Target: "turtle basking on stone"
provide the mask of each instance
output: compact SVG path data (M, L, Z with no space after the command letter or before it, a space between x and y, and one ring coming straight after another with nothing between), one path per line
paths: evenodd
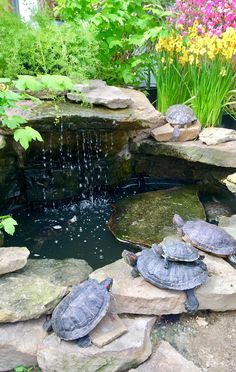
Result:
M110 295L109 291L112 285L113 280L109 277L100 283L94 279L90 279L75 287L56 307L53 312L51 319L44 324L44 329L48 331L53 330L57 336L64 340L77 340L79 347L88 347L91 343L88 335L102 319L106 315L110 302Z
M197 119L192 109L189 107L183 104L176 104L169 107L165 114L165 118L169 124L173 127L174 127L173 135L173 139L177 139L180 135L180 128L185 128L195 123Z
M184 240L188 241L194 246L208 253L210 253L216 256L228 257L231 262L236 262L236 240L222 228L220 227L201 220L191 221L184 221L179 215L175 214L173 220L174 223L177 227L178 232L182 236Z
M152 246L153 250L157 252L162 255L162 256L165 260L165 268L168 269L169 263L169 261L184 262L193 262L198 260L200 256L198 250L191 245L193 244L184 242L178 237L176 236L169 236L165 238L164 238L162 242L158 244L153 244Z
M185 303L185 307L188 312L193 313L198 310L199 304L194 292L195 288L201 285L206 281L208 274L207 266L203 262L199 260L192 262L178 262L170 261L168 264L168 271L165 266L165 259L156 250L152 249L144 249L139 256L129 251L123 251L122 256L126 262L132 267L131 276L136 277L140 274L146 281L157 287L162 288L186 292L187 299Z

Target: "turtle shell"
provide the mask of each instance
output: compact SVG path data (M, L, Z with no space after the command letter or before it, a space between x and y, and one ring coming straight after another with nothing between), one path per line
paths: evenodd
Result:
M204 221L187 221L183 227L183 232L186 238L195 246L209 253L219 256L226 256L236 254L236 240L222 228Z
M175 125L183 126L191 123L197 120L196 116L195 115L191 108L185 105L181 104L177 104L169 107L165 114L165 117L168 123Z
M54 331L61 339L68 340L74 340L82 337L88 334L101 320L105 315L108 309L110 301L110 294L105 287L96 280L90 279L75 287L57 306L52 315L52 327Z
M175 236L171 236L164 238L164 239L161 243L161 245L164 255L168 260L179 261L191 262L196 261L199 257L199 253L197 249L193 247L191 243L188 243L184 242L179 238Z
M206 280L208 275L207 266L202 262L197 261L188 263L186 262L178 262L170 261L167 270L165 267L165 261L163 257L157 253L151 248L151 249L144 250L138 258L137 263L137 268L142 277L147 281L156 286L160 288L164 288L169 289L182 291L195 288L203 284Z

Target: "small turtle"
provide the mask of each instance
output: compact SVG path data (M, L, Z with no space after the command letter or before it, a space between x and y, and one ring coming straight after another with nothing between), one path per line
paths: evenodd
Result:
M56 307L53 312L51 319L44 324L44 329L48 331L53 330L62 340L77 340L80 347L88 347L91 343L88 335L102 319L105 315L108 309L110 301L110 295L109 291L112 285L113 280L109 277L100 283L96 280L90 279L75 287Z
M185 241L189 241L193 245L201 250L214 255L224 257L228 257L231 262L236 262L236 240L229 234L225 230L220 227L201 220L191 221L185 222L179 215L175 214L173 220L174 224L176 224L178 231Z
M122 256L126 262L132 267L131 276L136 277L140 274L145 280L157 287L162 288L186 292L187 299L185 303L185 307L188 312L193 313L197 311L199 304L194 292L195 288L201 285L206 281L208 274L207 266L203 262L199 260L192 262L178 262L170 261L168 265L168 271L165 267L165 259L156 251L152 248L143 250L141 254L138 256L131 252L124 250Z
M183 104L176 104L169 107L165 114L165 118L170 125L174 127L173 135L173 139L175 139L175 140L180 136L180 132L179 127L187 127L193 124L197 119L192 109L189 107Z
M169 261L192 262L198 260L200 256L198 250L191 245L193 244L184 242L178 237L174 236L169 236L165 238L164 238L162 242L158 244L153 244L152 246L153 250L157 252L163 256L165 260L165 268L168 269L169 263Z

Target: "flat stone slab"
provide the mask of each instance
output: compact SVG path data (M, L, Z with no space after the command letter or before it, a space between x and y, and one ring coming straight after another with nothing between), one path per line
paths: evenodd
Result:
M97 270L89 276L98 280L102 280L109 276L114 279L112 290L115 300L113 305L118 313L142 314L151 315L176 314L185 312L184 303L186 299L184 292L160 289L150 284L141 277L133 279L130 274L131 269L122 259ZM215 311L224 311L236 309L236 270L223 259L205 254L204 262L208 265L209 276L205 284L204 284L195 291L200 304L199 309L209 309Z
M93 344L99 347L102 347L107 344L114 340L122 335L127 332L127 328L123 321L121 320L117 314L107 313L106 315L90 334L91 340Z
M197 162L214 165L221 167L229 167L236 168L236 141L228 142L212 146L208 146L204 144L200 141L176 142L172 142L158 143L150 138L146 140L140 141L133 144L131 151L135 153L138 153L146 155L162 155L184 159L188 161Z
M201 125L197 122L185 128L184 127L180 127L178 128L180 133L178 137L173 139L173 135L174 127L168 123L164 125L154 129L151 132L152 137L158 142L169 142L167 141L182 142L189 141L197 138L199 134L201 129Z
M13 322L27 320L37 318L44 314L50 314L63 297L68 293L72 286L78 284L82 281L86 280L89 274L92 270L90 266L83 260L68 259L64 260L29 260L27 265L22 270L15 273L5 275L0 278L0 323Z
M37 355L38 345L42 343L47 334L43 329L43 324L46 318L42 318L37 320L32 320L25 322L20 322L13 324L8 324L0 325L0 371L5 372L11 370L20 365L27 367L33 366L37 364Z
M99 81L95 84L93 80L92 82L84 85L82 84L75 85L74 88L75 92L71 92L67 93L67 98L71 101L80 102L84 100L89 103L93 105L101 105L107 107L111 109L120 109L129 107L133 102L130 96L124 93L121 89L114 86L108 86L105 82Z
M236 141L236 131L232 129L221 128L217 128L211 127L212 128L207 128L203 129L199 136L199 139L204 143L208 145L215 145L231 141ZM236 142L235 145L236 147Z
M203 370L196 366L193 362L186 359L174 348L166 341L160 341L156 351L152 355L149 360L144 363L137 368L129 371L130 372L188 372L200 372Z
M128 317L122 319L128 329L127 333L107 345L102 348L99 348L93 345L88 348L84 349L79 348L76 342L70 342L60 341L58 337L53 334L45 338L39 348L37 357L39 366L43 371L52 371L57 372L68 371L87 371L91 372L100 371L107 372L124 371L143 362L151 355L152 349L150 338L150 333L153 325L156 319L155 317L136 317L132 318Z
M16 271L22 268L26 265L28 256L29 256L30 252L26 247L4 247L0 248L0 275Z
M183 187L144 193L120 200L114 206L114 211L109 222L110 229L117 239L147 246L162 241L165 236L175 234L176 228L173 223L173 217L175 213L180 214L186 220L199 218L200 219L205 219L205 214L204 209L198 198L198 191L196 187Z

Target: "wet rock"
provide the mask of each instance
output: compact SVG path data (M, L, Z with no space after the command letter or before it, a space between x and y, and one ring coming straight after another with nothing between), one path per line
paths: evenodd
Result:
M235 240L236 238L236 214L230 217L226 217L224 216L219 218L219 226L221 227L227 232L234 237Z
M85 261L73 259L61 260L29 260L27 265L21 270L16 273L8 274L0 278L0 290L1 294L0 301L0 322L13 322L38 318L44 314L50 314L63 297L67 294L73 285L78 284L86 279L92 270L90 266Z
M150 358L150 359L137 368L129 371L130 372L146 372L150 371L155 372L195 372L199 372L203 371L199 368L192 362L186 359L174 348L166 341L161 341L158 346L156 351Z
M127 328L124 323L119 317L117 314L107 313L106 315L90 334L91 340L93 344L99 347L102 347L107 344L111 342L122 335L127 332Z
M38 320L33 320L25 322L20 322L13 324L8 324L0 325L0 371L5 372L11 370L20 365L27 367L29 367L37 364L37 354L38 346L43 340L47 334L43 329L43 324L46 318L42 318Z
M131 269L122 259L97 270L92 273L90 277L98 280L102 280L109 276L114 279L112 291L115 299L114 307L118 313L143 314L149 315L176 314L185 312L184 303L186 298L183 292L160 289L147 282L141 277L133 279L130 274ZM195 291L200 304L199 309L209 309L215 311L224 311L236 309L236 270L223 259L205 254L204 262L208 265L209 276L206 282Z
M233 214L233 210L229 207L219 202L208 202L204 203L204 206L206 214L207 220L212 223L213 222L217 222L221 216L226 216L228 217L232 215Z
M235 141L236 139L236 131L232 129L209 127L211 128L207 128L203 129L199 136L199 139L204 143L208 145L215 145L226 142L231 141Z
M136 366L145 361L150 355L152 351L152 347L150 339L150 333L156 317L142 317L130 318L128 317L123 319L128 329L127 333L100 349L94 345L86 349L79 348L76 342L69 342L61 341L53 334L47 337L40 346L37 357L39 366L43 371L53 371L57 372L68 371L85 371L94 372L100 370L107 372L123 371L133 366Z
M27 261L27 259L30 253L28 249L24 247L6 247L8 248L2 247L4 248L0 248L0 275L5 274L11 272L13 272L22 268L26 265Z
M67 98L71 101L79 102L84 101L89 103L93 105L99 105L107 107L111 109L121 109L129 107L132 103L132 100L130 96L126 94L120 89L116 87L112 86L108 86L101 81L97 81L100 83L93 83L91 84L89 83L85 85L79 84L74 87L77 92L71 92L67 94Z
M0 135L0 149L3 149L6 145L6 141L4 136L2 135Z
M173 224L173 217L175 213L181 214L185 220L198 218L203 219L205 218L204 210L198 198L196 187L183 187L152 192L148 192L124 199L117 202L114 207L114 211L109 223L109 227L117 239L143 245L150 246L151 244L160 242L165 236L170 235L176 232L176 228Z
M166 124L160 127L156 128L151 131L151 135L154 137L157 142L165 142L172 141L183 142L191 140L197 138L201 129L201 125L198 123L197 123L185 128L179 127L179 131L180 133L178 137L178 138L173 139L173 135L174 127L169 124Z
M214 165L220 167L229 167L236 168L236 149L235 142L233 141L216 145L208 146L204 144L200 141L174 142L158 143L151 139L145 139L147 140L138 141L132 145L132 152L137 154L148 155L155 155L153 156L161 155L173 157L183 159L192 162L196 162Z

